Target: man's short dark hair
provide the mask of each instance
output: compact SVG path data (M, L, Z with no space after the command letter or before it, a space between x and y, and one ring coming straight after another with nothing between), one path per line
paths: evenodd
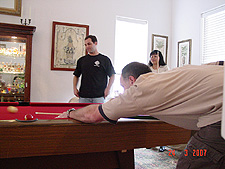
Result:
M97 37L93 35L88 35L85 39L86 41L89 37L91 39L93 43L97 42Z
M137 79L140 75L151 72L151 69L145 64L137 62L132 62L128 64L122 69L122 77L125 78L129 78L127 77L132 76Z

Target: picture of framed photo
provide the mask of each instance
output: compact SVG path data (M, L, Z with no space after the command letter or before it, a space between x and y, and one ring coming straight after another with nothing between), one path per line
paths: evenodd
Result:
M85 55L87 54L85 48L84 40L87 35L88 37L89 31L89 27L88 25L84 25L67 23L57 22L53 21L52 30L52 44L51 65L51 70L73 71L74 71L76 67L77 61L80 57Z
M177 65L178 67L182 67L183 66L191 63L191 56L192 40L190 39L186 40L180 41L178 43L178 58Z
M167 59L168 43L168 36L160 35L152 34L152 51L155 50L159 50L162 54L164 58L165 63L167 63Z
M5 1L0 1L0 14L10 15L21 16L21 0L9 0Z

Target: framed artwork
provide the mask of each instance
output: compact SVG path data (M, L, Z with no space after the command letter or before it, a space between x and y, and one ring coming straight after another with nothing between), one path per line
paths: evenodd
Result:
M168 36L160 35L152 34L152 51L155 50L159 50L162 54L164 58L164 62L167 63L167 59L168 43Z
M178 54L177 67L181 67L183 66L191 63L191 56L192 40L190 39L186 40L183 40L178 42Z
M89 27L88 25L84 25L67 23L57 22L53 21L52 30L52 43L51 64L51 70L73 71L74 71L77 63L77 60L81 57L88 53L86 53L84 41L85 37L88 36L89 32Z
M10 15L21 16L21 0L7 0L3 1L0 1L0 14Z

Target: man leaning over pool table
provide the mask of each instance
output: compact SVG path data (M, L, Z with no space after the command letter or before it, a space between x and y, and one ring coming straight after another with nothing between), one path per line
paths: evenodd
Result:
M137 62L126 65L123 69L120 81L125 90L124 93L113 99L101 105L91 105L78 110L62 113L58 118L72 118L87 123L97 123L106 120L116 125L118 119L122 117L128 117L140 115L149 115L171 124L187 129L198 131L190 140L186 148L181 155L176 168L178 169L193 168L225 168L225 141L220 135L221 125L223 93L224 61L220 61L207 65L189 65L173 69L167 72L158 74L152 73L146 73L135 77L133 72L137 72L137 69L143 69L145 65ZM198 151L205 151L201 156L196 156L194 152Z

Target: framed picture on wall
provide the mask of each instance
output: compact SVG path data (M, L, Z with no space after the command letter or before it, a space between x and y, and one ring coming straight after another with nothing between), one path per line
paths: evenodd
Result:
M84 25L67 23L57 22L53 21L52 28L52 43L51 64L51 70L73 71L74 71L76 67L77 61L80 57L88 53L86 53L84 41L85 37L89 34L89 27L88 25Z
M191 56L192 40L190 39L186 40L183 40L178 42L178 52L177 67L180 67L191 63Z
M21 0L9 0L5 1L0 1L0 14L10 15L21 16Z
M152 34L152 51L155 50L159 50L162 54L164 58L165 63L167 63L167 59L168 43L168 36L160 35Z

